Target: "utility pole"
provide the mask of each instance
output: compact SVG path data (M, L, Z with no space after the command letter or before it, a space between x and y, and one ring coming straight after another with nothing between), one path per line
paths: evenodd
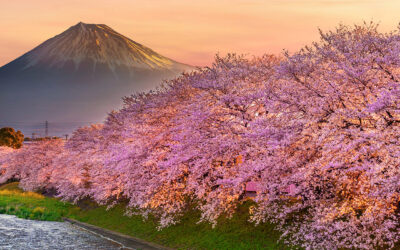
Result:
M48 122L46 119L45 124L45 137L48 137Z
M70 135L66 134L63 136L65 136L65 140L68 140L68 136Z

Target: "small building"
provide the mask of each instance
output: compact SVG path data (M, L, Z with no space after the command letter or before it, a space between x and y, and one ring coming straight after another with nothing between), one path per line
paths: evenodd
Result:
M245 197L249 198L253 198L256 197L257 193L257 192L261 190L260 183L258 182L252 181L250 181L246 183L245 193ZM282 189L282 193L292 197L296 196L298 192L298 188L294 184L290 184Z
M254 198L259 190L260 190L259 183L257 182L251 181L246 183L245 193L245 197L250 198Z

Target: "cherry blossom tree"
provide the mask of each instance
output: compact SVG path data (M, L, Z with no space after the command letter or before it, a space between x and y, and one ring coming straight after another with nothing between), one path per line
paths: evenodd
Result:
M375 24L367 24L353 27L340 26L335 32L321 33L321 42L315 44L287 57L277 69L271 84L279 85L274 94L278 96L277 103L286 103L295 116L283 115L287 125L276 127L282 135L276 139L269 132L266 137L260 137L262 144L272 139L274 144L279 145L279 149L270 154L277 156L276 160L267 155L262 155L259 164L262 168L260 180L263 186L256 200L258 204L253 211L255 221L263 221L267 218L279 223L291 243L300 244L308 248L368 248L380 246L392 246L399 239L398 224L399 187L397 182L399 161L398 154L398 108L396 99L398 84L400 35L396 32L385 34L379 33ZM296 189L293 195L286 195L283 186L290 184L295 185ZM266 121L261 123L267 131L272 129L264 126L270 122L268 117ZM287 129L293 125L297 129Z
M54 185L50 181L51 176L55 166L53 164L57 157L63 153L63 148L64 142L59 139L51 139L40 141L25 146L20 149L14 151L6 157L7 161L5 162L1 162L2 166L2 174L0 177L0 183L3 183L11 179L16 179L20 181L20 185L23 189L33 191L41 191L53 189Z
M220 215L232 216L237 206L246 200L246 186L250 183L255 189L254 205L250 209L251 219L255 224L272 221L283 234L282 238L288 243L310 249L320 249L392 247L399 240L400 166L400 112L400 36L399 31L380 33L377 25L372 23L351 27L341 25L335 31L321 32L321 40L292 54L285 53L283 58L267 55L250 59L233 54L222 57L217 55L214 64L164 83L158 90L147 93L138 93L124 98L124 106L119 110L111 112L104 124L81 128L65 143L59 139L36 142L17 150L0 150L0 184L12 179L18 179L25 190L44 190L55 189L61 198L75 202L89 197L100 204L110 205L127 201L128 213L133 212L146 216L151 213L159 218L160 229L175 223L191 204L196 203L201 213L201 220L215 225Z
M106 172L103 166L105 154L101 149L104 137L101 133L103 125L99 124L80 128L75 131L64 147L64 152L56 158L54 164L50 182L54 184L57 190L58 196L66 200L75 202L85 198L92 198L100 203L110 180L110 176L106 177Z
M3 183L7 181L12 178L6 177L5 178L6 173L10 167L9 165L10 159L10 158L12 155L13 152L14 154L15 149L11 148L12 147L0 146L0 183ZM13 167L12 165L11 167Z
M274 67L279 60L272 56L266 56L250 60L231 54L224 58L217 57L211 68L207 68L192 76L189 80L191 85L198 93L176 118L172 133L176 142L171 148L167 161L164 162L165 168L177 172L173 167L180 167L185 172L186 180L186 189L200 204L199 208L202 212L202 220L209 221L214 224L219 216L223 214L231 216L237 205L243 198L253 155L259 153L252 150L252 140L243 135L250 129L249 124L258 117L265 115L264 107L258 93L265 88L265 83L271 75Z

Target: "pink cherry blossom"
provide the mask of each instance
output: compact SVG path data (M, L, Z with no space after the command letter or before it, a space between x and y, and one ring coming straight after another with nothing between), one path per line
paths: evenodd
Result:
M273 222L282 233L282 240L289 244L311 249L353 248L357 249L390 248L400 239L399 211L400 193L400 32L380 33L376 24L368 23L360 26L349 27L341 25L335 31L321 32L321 40L292 54L286 53L281 57L267 55L250 59L233 54L222 57L217 55L212 66L206 67L164 83L159 89L148 93L137 93L124 98L124 106L119 110L111 112L103 124L78 129L66 143L60 140L37 142L17 150L0 148L0 184L15 178L25 190L54 191L61 198L75 202L86 197L109 206L127 200L127 214L138 213L145 217L150 213L158 217L160 229L176 223L194 202L202 214L200 220L215 225L220 216L232 216L240 204L247 200L246 192L253 192L254 205L249 210L253 223Z

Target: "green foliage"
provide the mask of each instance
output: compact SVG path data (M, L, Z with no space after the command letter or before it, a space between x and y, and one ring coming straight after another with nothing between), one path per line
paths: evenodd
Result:
M10 127L5 127L0 129L0 146L6 146L14 148L21 148L24 138L24 136L20 130L16 131L12 128Z
M255 227L253 223L248 222L249 215L248 210L249 202L240 206L237 211L231 219L221 217L218 221L218 225L214 228L208 223L198 223L200 216L200 212L194 206L186 211L182 219L178 224L165 228L160 231L156 229L158 225L158 220L150 215L146 221L139 215L134 215L129 218L124 216L125 210L125 206L121 204L107 210L105 206L87 210L78 210L72 215L74 219L114 231L129 235L176 249L291 249L286 245L279 241L281 234L274 229L274 225L267 223L262 223Z
M47 197L33 192L25 192L18 188L18 183L17 182L6 184L0 187L0 214L8 214L15 215L20 218L29 219L51 221L62 221L62 217L64 217L70 212L77 208L70 204L62 202L54 198Z
M3 190L15 191L19 191L22 192L23 190L19 187L19 183L17 182L9 182L11 183L7 183L0 186L0 191Z
M18 188L18 183L15 182L0 186L0 214L12 214L22 218L28 219L57 221L62 220L62 217L67 217L118 232L170 247L180 249L287 249L289 248L279 241L280 233L274 230L274 225L266 223L256 226L248 221L248 207L251 202L248 202L239 207L237 213L230 219L221 217L214 229L209 223L197 223L200 217L200 213L194 205L187 210L180 223L171 226L160 231L157 228L157 219L150 215L145 222L142 217L138 215L134 215L130 217L125 216L125 205L119 204L110 209L102 206L98 206L93 202L87 201L83 204L84 208L65 203L53 198L43 196L37 193L25 192Z
M0 206L0 214L5 214L14 215L18 217L18 218L35 220L50 221L60 221L63 219L58 211L50 211L47 209L40 207L36 207L34 208L30 206L25 207L25 206L6 205L2 204Z

